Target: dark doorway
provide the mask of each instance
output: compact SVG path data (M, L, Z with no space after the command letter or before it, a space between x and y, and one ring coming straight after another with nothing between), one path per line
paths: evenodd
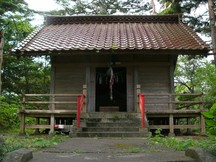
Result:
M102 67L104 68L96 68L96 111L118 111L125 112L127 111L126 93L126 68L122 67L113 67L111 68L113 73L112 87L111 88L110 81L110 77L109 73L110 67L105 67L107 68ZM112 88L112 93L111 91Z

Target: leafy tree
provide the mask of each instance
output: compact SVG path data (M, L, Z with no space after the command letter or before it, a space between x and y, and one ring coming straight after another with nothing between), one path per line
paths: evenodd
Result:
M151 6L149 2L147 2L140 0L56 0L56 2L62 6L64 10L54 11L49 12L52 14L71 15L79 15L83 14L88 15L109 15L119 13L143 13L143 11L151 10Z
M28 9L28 7L24 0L0 0L0 14L2 15L0 18L0 30L4 30L4 46L2 76L2 97L0 97L0 128L10 128L17 125L19 122L17 115L17 110L20 106L18 100L20 99L19 94L24 93L46 93L49 91L50 71L50 66L46 60L45 62L37 58L29 56L27 57L23 57L17 56L11 52L12 48L13 48L33 31L34 29L30 23L32 11Z
M27 3L23 0L9 0L11 1L5 0L1 0L0 3L0 15L4 15L9 12L16 13L14 12L25 13L29 11L29 10L27 6Z
M216 98L216 73L214 65L204 58L202 58L198 56L194 57L188 56L180 56L175 70L175 89L177 93L190 93L203 92L204 94L204 100L206 103L206 107L211 107L211 105L215 102Z
M0 11L3 15L0 19L1 26L4 31L4 55L2 79L3 84L2 87L2 93L6 98L5 100L9 103L13 102L15 98L17 98L19 94L24 93L47 93L49 88L48 84L50 79L50 66L43 62L39 61L33 57L18 57L14 55L11 51L15 46L31 33L34 29L30 23L30 18L33 11L29 10L27 5L24 0L14 0L8 1L4 0L0 2Z
M6 56L4 63L8 65L4 67L3 76L3 90L2 95L7 96L7 100L10 104L12 100L13 99L17 98L18 95L22 93L45 93L49 92L50 74L50 66L47 61L43 62L35 61L35 59L31 57L18 58L11 56L7 57Z
M16 127L17 126L19 122L17 114L18 105L16 104L10 104L5 101L5 98L0 96L0 108L1 106L0 111L0 127L3 128L7 129Z
M209 34L210 30L209 29L209 25L208 10L207 10L200 14L195 16L196 15L190 14L197 10L202 6L207 6L208 0L159 0L159 1L161 4L163 9L162 10L159 14L182 14L185 21L198 32L205 34Z
M201 65L200 59L198 57L190 58L190 56L180 56L178 60L178 63L176 67L175 74L175 82L177 89L178 93L183 93L187 92L189 93L193 93L198 90L196 89L197 81L198 81L195 74L196 74L197 70Z

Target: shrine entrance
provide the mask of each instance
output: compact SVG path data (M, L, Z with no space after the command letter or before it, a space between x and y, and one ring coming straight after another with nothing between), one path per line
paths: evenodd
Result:
M126 88L126 84L127 86L126 79L126 68L124 67L99 67L101 68L96 68L96 111L99 112L110 112L115 111L126 112L127 110L127 104L126 97L127 99Z

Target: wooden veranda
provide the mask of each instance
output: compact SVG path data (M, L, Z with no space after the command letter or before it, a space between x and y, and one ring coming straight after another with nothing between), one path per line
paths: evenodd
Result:
M203 93L191 94L174 94L170 93L164 94L147 93L142 95L145 97L144 110L144 115L148 122L145 124L145 128L152 130L160 129L163 130L168 130L169 135L174 135L176 130L187 129L185 130L198 129L201 135L205 135L205 120L202 114L204 102L202 100ZM71 123L63 122L65 121L59 123L62 124L73 125L75 122L72 121L77 120L77 110L66 110L56 109L56 105L66 104L69 105L79 105L79 98L82 94L86 95L86 87L84 84L83 88L83 92L80 94L24 94L22 97L22 107L19 111L21 121L20 126L20 134L25 134L25 130L28 128L35 129L37 133L41 129L48 129L52 132L54 132L56 122L63 118L71 119ZM149 105L150 106L156 107L162 104L166 104L168 109L152 109L148 110ZM137 103L136 113L140 113L139 98L137 97ZM28 124L26 118L30 118L34 119L35 124ZM81 112L89 112L86 109L86 105L84 104ZM137 96L140 94L140 85L137 85ZM183 100L178 100L179 95L186 98ZM149 100L149 98L154 98L155 96L158 100ZM89 96L85 96L84 103L86 103L85 99ZM62 98L67 98L65 102ZM57 100L61 97L61 101ZM157 98L160 96L161 100ZM70 98L70 101L67 100Z

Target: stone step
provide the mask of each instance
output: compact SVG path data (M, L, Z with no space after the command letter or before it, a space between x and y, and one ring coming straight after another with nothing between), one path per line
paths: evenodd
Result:
M77 135L75 136L80 137L146 137L150 134L138 132L79 132L75 134Z
M122 118L126 119L141 118L141 114L140 113L136 113L122 112L93 112L89 113L81 113L81 118L88 118L101 119L105 118L109 119L107 118L116 119Z
M81 129L77 130L77 132L75 128L73 132L73 136L82 137L144 137L149 136L149 132L147 131L140 130L141 126L141 121L140 114L136 113L116 112L105 112L107 113L101 112L95 112L91 113L82 113L81 116Z
M125 128L119 127L86 127L82 128L82 131L85 132L139 132L139 128L137 127L123 127Z
M100 117L100 119L98 118L94 119L96 118L82 118L81 120L85 122L98 122L96 123L100 122L105 123L111 123L109 122L114 123L124 123L122 122L127 123L141 123L141 120L138 118L129 119L125 118L118 118L120 119L112 118L105 118L101 119Z
M117 123L111 122L86 122L86 127L141 127L141 122L140 124L136 123L128 122L121 122Z

